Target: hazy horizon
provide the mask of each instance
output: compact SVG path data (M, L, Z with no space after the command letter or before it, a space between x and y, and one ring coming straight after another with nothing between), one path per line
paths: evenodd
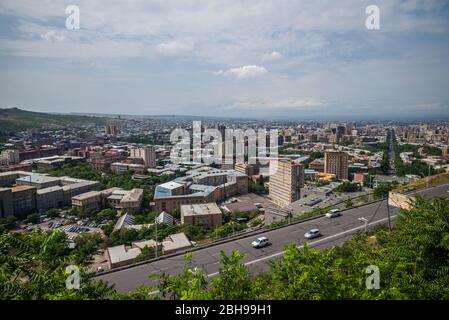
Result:
M372 1L246 1L130 1L125 3L112 1L76 1L80 11L80 30L69 30L65 27L67 1L36 2L29 0L4 0L0 6L0 107L12 107L41 112L107 113L137 115L172 115L213 116L256 119L333 120L433 120L449 118L449 1L375 1L380 10L380 30L368 30L365 26L366 8Z

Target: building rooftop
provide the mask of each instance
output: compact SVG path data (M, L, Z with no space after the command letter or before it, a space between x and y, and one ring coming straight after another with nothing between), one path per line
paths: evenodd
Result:
M236 202L228 204L227 203L224 207L229 211L233 213L244 212L257 211L258 209L252 202L248 201L243 201L239 202Z
M117 221L114 227L113 231L119 230L124 226L134 225L134 216L130 214L126 213L127 214L123 214Z
M135 188L130 191L126 192L123 197L121 201L124 202L133 202L138 201L142 199L144 190L143 189Z
M181 205L181 212L184 216L203 215L219 214L221 215L222 213L220 209L217 205L217 204L212 202L212 203L197 204L193 204Z
M37 174L34 174L16 179L16 181L21 182L36 184L39 184L51 182L60 181L60 178L48 176Z
M155 248L161 245L157 242L151 239L149 240L147 240L135 242L132 243L133 247L136 247L140 249L144 249L144 247Z
M37 190L37 194L42 195L42 194L51 193L57 191L61 191L63 190L62 187L58 186L53 186L51 187L50 187L42 189Z
M100 192L96 191L92 191L88 192L72 197L72 199L78 200L80 201L88 199L95 196L99 196L100 194Z
M126 249L125 245L121 245L112 247L107 248L110 259L111 264L120 263L118 262L128 261L136 258L141 252L142 251L138 248L134 248Z
M168 251L177 250L185 248L191 247L191 243L188 239L186 235L183 233L176 233L178 234L173 234L168 236L164 242L162 242L162 244L164 251Z
M14 194L14 192L18 192L34 189L36 189L36 187L32 186L24 185L20 185L18 186L12 187L11 190Z

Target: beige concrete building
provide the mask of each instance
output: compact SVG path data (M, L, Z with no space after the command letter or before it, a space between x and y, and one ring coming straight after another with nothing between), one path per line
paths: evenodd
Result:
M222 213L220 209L215 202L210 203L182 205L181 206L181 224L189 224L198 226L202 227L206 229L213 229L222 225Z
M338 180L348 180L348 154L344 152L325 152L324 165L324 173L330 173L335 174Z
M101 191L96 191L88 192L72 197L72 206L81 209L100 209L104 207L111 207L129 213L133 213L140 210L142 203L144 190L140 189L124 190L120 188L111 188Z
M89 209L97 209L101 208L102 201L102 197L101 192L96 191L93 191L85 193L72 197L72 206L76 208L84 210Z
M270 171L276 172L270 176L269 191L269 195L273 202L282 207L288 206L291 203L300 199L300 190L304 185L304 166L290 159L280 159L270 161ZM277 170L274 169L277 164Z

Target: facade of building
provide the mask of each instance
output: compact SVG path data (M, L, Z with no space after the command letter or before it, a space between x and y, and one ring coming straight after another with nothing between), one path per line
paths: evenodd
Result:
M11 188L14 215L19 217L23 217L32 212L36 210L37 206L36 201L36 193L37 189L33 186L29 186L21 185L23 186L18 186Z
M117 125L114 123L108 123L105 127L105 134L108 135L115 136L119 133Z
M0 154L0 165L8 165L17 164L20 162L19 151L14 149L9 149L7 150L3 150Z
M100 186L99 182L72 178L68 177L53 177L46 175L23 171L8 172L0 173L0 186L10 190L13 203L13 215L18 216L22 216L30 212L50 209L70 204L72 197L90 191L99 190ZM4 191L0 195L3 202L3 207L11 208L8 203L9 199L8 192ZM9 186L16 185L13 187Z
M140 189L124 190L120 188L112 188L104 190L88 192L72 197L72 206L82 210L91 209L100 209L106 207L114 208L127 213L133 213L138 211L141 209L144 190Z
M156 154L155 147L151 145L147 145L149 146L139 147L131 147L129 151L130 151L130 157L133 158L139 158L143 159L144 165L147 168L155 168L156 166Z
M10 188L0 188L0 216L1 218L5 218L14 214L13 203L12 197L12 193Z
M300 190L304 185L304 165L289 159L278 159L270 162L270 166L277 166L277 168L273 167L272 173L273 171L275 173L270 176L269 191L269 195L273 202L282 207L288 206L291 203L300 199Z
M325 156L324 160L325 164L324 171L326 173L331 173L335 175L338 180L348 180L348 154L344 152L325 152Z
M46 188L37 190L37 194L36 205L39 210L46 210L52 208L61 208L64 204L64 194L62 186L54 186Z
M145 167L144 165L136 164L131 164L119 162L115 162L110 165L110 168L112 172L118 174L130 171L141 174L143 174L146 172Z
M92 191L85 193L72 197L72 206L79 209L83 210L94 209L99 209L101 208L102 200L101 192L97 191Z
M188 224L202 227L206 229L214 229L222 225L222 213L220 209L215 202L211 202L213 203L195 204L181 205L181 224Z

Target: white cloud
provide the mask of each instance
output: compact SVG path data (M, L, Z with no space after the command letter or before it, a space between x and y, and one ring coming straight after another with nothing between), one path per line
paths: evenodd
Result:
M293 109L297 108L302 109L300 108L320 107L328 105L325 101L308 97L302 98L287 97L289 98L273 99L258 99L244 100L236 102L226 106L227 109L265 109L287 108L291 108Z
M278 60L284 57L283 56L280 52L274 51L273 52L262 55L262 61L273 61Z
M156 47L157 52L158 52L164 55L178 55L187 53L193 50L194 46L193 42L188 40L183 40L185 41L171 41L163 43L158 44Z
M236 68L232 68L225 71L221 70L213 73L216 75L234 76L239 79L243 79L257 77L261 76L267 73L267 71L264 67L260 67L255 65L247 65L240 67Z
M41 34L42 39L52 42L56 42L63 41L67 38L66 37L60 33L57 32L53 30L51 31L49 31L42 35Z

